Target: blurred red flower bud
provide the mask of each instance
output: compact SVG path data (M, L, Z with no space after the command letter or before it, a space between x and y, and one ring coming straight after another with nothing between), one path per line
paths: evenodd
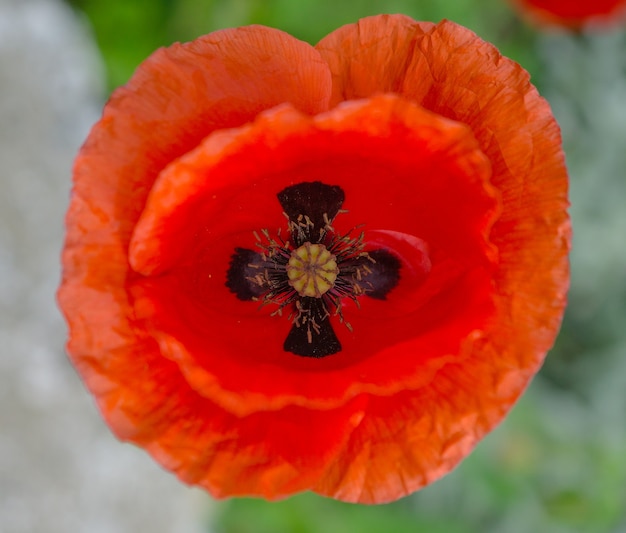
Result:
M588 24L592 23L606 26L619 20L623 20L626 15L626 0L596 0L592 1L584 0L513 0L522 14L526 15L530 20L538 24L550 25L567 27L571 29L579 29Z

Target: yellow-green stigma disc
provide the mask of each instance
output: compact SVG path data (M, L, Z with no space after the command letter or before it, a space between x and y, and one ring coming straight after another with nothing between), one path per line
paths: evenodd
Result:
M293 251L286 267L290 286L302 296L319 298L333 287L339 272L335 256L328 251L324 245L306 242L301 246Z

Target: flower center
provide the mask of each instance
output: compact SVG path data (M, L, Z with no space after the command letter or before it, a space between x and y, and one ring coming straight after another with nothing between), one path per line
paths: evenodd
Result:
M289 284L300 296L320 298L333 287L339 273L335 256L329 252L323 244L314 244L306 242L301 246L293 251L286 267Z
M274 238L267 228L255 234L257 250L236 247L226 274L226 285L240 300L261 302L261 306L270 305L277 306L271 316L286 314L293 325L283 344L283 350L300 356L317 358L332 355L341 350L341 344L334 331L331 321L340 321L352 332L352 327L343 317L343 300L347 298L359 304L358 299L364 296L384 300L387 294L398 283L400 262L394 255L382 249L367 251L363 232L354 237L351 231L344 235L337 234L332 224L341 209L345 196L342 188L317 182L292 185L277 194L278 200L288 221L289 238L284 240L279 231Z

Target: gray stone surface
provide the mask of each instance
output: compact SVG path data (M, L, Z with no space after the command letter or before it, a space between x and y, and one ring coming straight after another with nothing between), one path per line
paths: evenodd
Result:
M68 201L72 159L101 108L102 78L97 53L86 28L64 4L55 0L0 0L0 533L112 533L163 532L198 533L209 509L208 497L179 483L173 476L162 471L144 452L115 440L101 420L93 402L64 356L65 326L55 306L54 295L60 277L59 256L63 233L63 215Z

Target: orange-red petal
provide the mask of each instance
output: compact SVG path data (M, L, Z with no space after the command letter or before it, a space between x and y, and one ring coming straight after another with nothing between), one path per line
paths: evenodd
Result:
M67 233L63 255L63 281L57 296L70 328L68 351L77 369L96 398L105 419L119 437L147 447L162 463L172 466L183 479L198 479L211 476L210 469L200 474L194 473L196 458L203 451L189 443L186 451L181 448L177 429L192 439L201 422L208 433L205 438L217 442L226 438L228 428L220 425L220 409L197 398L172 362L162 357L155 341L135 321L127 287L137 276L128 265L128 243L154 181L163 167L191 149L214 130L243 125L263 110L288 101L303 112L313 114L327 109L330 92L330 78L327 67L313 48L280 31L257 26L217 32L187 43L159 50L141 65L127 86L117 90L106 106L102 119L95 125L75 162L72 198L66 220ZM263 450L240 463L253 486L258 482L248 470L258 465ZM273 450L278 470L290 468L279 450ZM287 490L280 484L266 490L268 496ZM290 490L303 490L306 479L292 483ZM245 432L230 417L231 430ZM239 492L254 492L243 484ZM247 435L256 435L252 428Z
M64 274L58 298L70 326L69 353L88 381L116 379L109 360L115 360L115 349L135 351L134 344L146 334L137 330L125 311L128 307L127 282L135 275L128 266L128 246L131 234L155 179L163 167L194 147L212 131L240 125L254 118L259 111L287 101L308 114L327 109L331 81L326 66L311 47L280 31L262 27L250 27L213 33L190 43L159 50L142 64L127 86L116 91L107 105L102 118L94 127L75 161L72 199L66 220L68 230L63 254Z
M559 130L547 104L537 93L524 70L468 30L446 21L430 28L401 16L384 16L379 29L375 17L341 29L322 40L317 47L328 62L334 77L333 104L345 97L365 97L394 85L398 93L437 113L469 125L492 165L492 182L501 194L503 209L489 236L499 251L500 260L493 278L496 289L497 312L482 338L472 346L469 357L460 364L448 364L437 374L428 390L404 394L405 402L432 416L431 422L440 428L431 434L420 429L421 417L409 408L402 417L404 406L388 402L386 412L380 399L378 416L368 417L352 436L359 443L378 424L385 425L389 446L397 450L396 456L403 465L402 474L383 470L389 459L377 449L363 458L362 469L347 461L337 461L335 478L344 479L352 473L364 476L341 497L366 501L396 498L399 492L410 492L438 477L468 452L480 437L502 418L540 366L558 331L569 283L568 252L572 235L567 210L567 177ZM376 46L390 35L412 52L385 70L395 77L374 83L390 54L386 48ZM319 492L331 494L342 488L331 484L318 487ZM426 449L418 444L426 434L428 443ZM354 65L372 65L368 72ZM458 436L459 442L450 446L448 441Z

